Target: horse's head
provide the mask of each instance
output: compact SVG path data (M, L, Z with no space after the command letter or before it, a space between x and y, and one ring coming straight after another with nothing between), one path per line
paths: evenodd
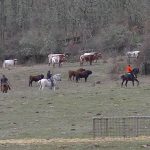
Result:
M139 73L139 68L135 68L132 70L132 74L137 78L137 74Z
M55 74L54 76L53 74L53 79L57 81L61 81L61 74Z

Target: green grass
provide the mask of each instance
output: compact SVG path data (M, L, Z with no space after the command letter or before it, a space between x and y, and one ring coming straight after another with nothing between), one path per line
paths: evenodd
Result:
M107 143L107 142L105 143L96 143L76 144L57 144L39 145L10 145L6 144L0 145L0 149L5 150L59 150L57 149L62 150L128 150L126 149L133 150L140 150L149 149L149 146L145 148L143 147L149 144L148 142L111 142Z
M149 95L150 89L148 81L149 81L149 77L140 77L140 87L133 87L130 82L128 88L121 88L120 85L121 82L120 75L115 75L119 80L111 80L111 75L108 73L109 71L110 64L106 63L104 64L100 62L98 64L94 64L91 66L82 66L86 69L90 69L94 72L88 79L87 84L83 80L78 83L74 81L68 81L68 70L78 69L80 66L76 63L65 64L62 68L53 68L46 65L41 65L26 67L19 67L9 70L0 69L0 73L4 73L9 79L13 89L6 94L0 93L0 139L5 139L36 138L83 138L92 137L92 117L100 114L107 117L111 116L149 115L150 111L149 106L150 106ZM56 92L46 89L43 91L39 91L35 83L33 83L33 87L28 87L28 77L32 74L39 74L43 73L46 74L49 69L55 73L62 73L62 80L59 84L59 88ZM107 148L91 147L94 145L89 145L89 148L85 145L83 149L110 149L108 144ZM48 149L46 145L42 146L33 146L32 149L39 149L44 146L44 150ZM125 143L121 144L126 147L131 144ZM101 84L94 84L95 81L101 81ZM14 149L19 149L19 146L13 145ZM76 148L77 149L81 149L80 143ZM75 149L74 146L69 145L69 148ZM118 145L113 149L119 149ZM139 149L135 145L135 149ZM55 149L58 149L57 145Z

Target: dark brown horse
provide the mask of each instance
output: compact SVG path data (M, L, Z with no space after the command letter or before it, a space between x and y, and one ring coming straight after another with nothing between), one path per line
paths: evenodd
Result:
M1 85L1 90L3 93L7 93L9 89L10 90L11 90L10 86L6 83Z
M121 77L122 81L121 86L122 88L124 81L125 83L126 88L127 86L128 81L132 81L132 85L134 86L134 81L138 82L137 83L137 87L139 85L139 81L138 80L135 76L134 74L130 73L131 74L122 75Z

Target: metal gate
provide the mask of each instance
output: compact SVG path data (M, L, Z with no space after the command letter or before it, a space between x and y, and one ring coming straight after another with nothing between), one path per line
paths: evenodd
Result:
M145 136L149 136L150 134L150 116L131 116L129 117L122 117L124 118L118 117L102 117L104 118L94 117L93 120L93 136L96 137L130 137Z

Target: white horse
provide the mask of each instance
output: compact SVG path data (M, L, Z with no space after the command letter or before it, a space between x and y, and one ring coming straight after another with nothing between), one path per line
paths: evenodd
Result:
M56 74L52 76L53 83L53 87L52 84L52 82L50 80L46 79L42 79L38 81L39 86L40 85L39 89L42 90L46 87L49 87L47 88L52 89L53 88L55 92L56 88L57 86L58 88L57 81L61 81L61 74Z
M8 68L16 65L17 61L17 59L14 59L10 60L4 60L3 64L3 68Z

